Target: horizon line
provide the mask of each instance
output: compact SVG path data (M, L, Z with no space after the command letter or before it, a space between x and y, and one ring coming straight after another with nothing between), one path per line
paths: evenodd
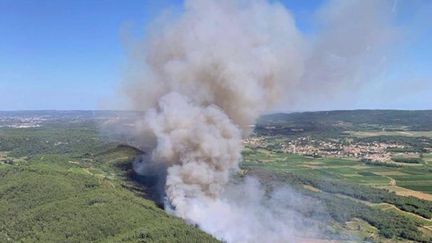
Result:
M432 108L422 109L401 109L387 108L389 109L383 108L356 108L354 109L340 109L318 110L300 110L284 111L280 111L268 112L261 114L264 115L271 114L294 113L317 112L322 112L345 111L432 111ZM129 110L117 109L119 110L113 109L17 109L15 110L0 110L0 112L145 112L145 110Z

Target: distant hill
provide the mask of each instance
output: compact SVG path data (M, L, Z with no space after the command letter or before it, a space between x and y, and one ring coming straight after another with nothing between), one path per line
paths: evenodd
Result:
M338 111L301 112L291 113L280 113L267 115L263 116L258 120L257 125L258 129L265 126L274 126L281 128L302 129L312 131L323 131L328 130L332 131L339 130L400 130L423 131L428 131L432 130L432 110L340 110Z
M363 129L367 128L376 129L376 128L408 130L428 131L432 130L432 110L336 110L334 111L300 112L271 114L262 116L257 123L258 126L266 126L270 125L298 127L320 127L321 129L336 128L358 128ZM68 110L42 110L40 111L0 111L0 117L31 117L40 116L55 120L76 118L85 119L96 119L114 117L128 117L143 113L136 111L120 111L98 110L92 111Z

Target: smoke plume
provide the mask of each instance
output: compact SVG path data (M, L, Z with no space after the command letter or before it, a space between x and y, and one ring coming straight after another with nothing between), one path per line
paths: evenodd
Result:
M323 91L332 81L339 82L359 70L354 67L361 64L363 50L365 42L381 43L386 38L376 37L373 32L356 42L354 50L342 40L334 39L339 31L330 32L312 41L306 39L297 28L293 17L287 9L278 2L260 0L240 1L186 0L182 13L174 16L164 15L153 24L146 40L134 47L125 89L134 109L145 111L145 115L137 121L136 132L144 138L141 147L151 153L133 166L141 174L148 174L153 165L159 165L158 170L164 170L163 186L167 210L219 238L229 242L279 242L294 241L298 235L312 235L317 233L312 227L300 227L307 221L291 210L286 204L295 198L302 201L302 197L287 189L280 189L268 195L256 180L249 178L245 182L235 183L230 182L231 175L238 171L242 148L241 139L249 134L257 117L266 112L284 96L295 96L303 88L321 84ZM340 24L348 15L338 15L333 18L326 17L328 25ZM365 2L372 7L372 1L356 1L358 5L344 6L341 11L352 11ZM338 62L336 71L330 68L329 55ZM345 23L340 31L351 32L349 24ZM360 31L369 30L360 23L356 28ZM368 6L365 11L373 10L372 16L379 10ZM329 9L327 14L334 16ZM375 24L367 22L367 26Z
M303 72L303 40L295 25L293 18L282 5L276 3L270 4L265 1L186 1L184 13L178 17L159 20L153 27L149 38L142 49L141 65L135 64L130 73L132 83L127 90L136 109L145 110L156 105L162 96L174 92L185 97L196 106L204 107L214 105L220 108L236 126L245 131L249 125L253 124L256 118L270 107L286 90L293 89Z

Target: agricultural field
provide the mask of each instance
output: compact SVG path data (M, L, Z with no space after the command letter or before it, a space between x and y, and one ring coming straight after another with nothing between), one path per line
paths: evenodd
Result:
M361 138L366 137L387 136L396 136L417 137L424 137L431 138L432 136L432 131L404 131L402 128L401 131L355 131L349 132L349 134L355 137L359 137Z
M258 124L253 137L245 141L244 158L242 165L243 173L259 174L255 171L263 170L270 171L289 183L305 193L313 192L317 200L324 201L334 222L330 223L347 231L363 240L383 242L388 241L429 241L432 234L432 143L430 139L431 130L423 119L430 116L432 112L411 113L411 118L404 117L396 111L342 111L340 112L302 113L270 115L261 119ZM420 122L410 122L417 115ZM392 220L381 221L380 218L392 217ZM340 216L340 208L347 208ZM397 222L406 222L406 225L397 225ZM421 124L421 130L417 127Z
M297 183L301 185L300 189L320 194L336 196L341 204L359 203L367 207L387 213L391 212L397 220L403 221L411 219L417 226L410 230L404 228L401 232L414 230L413 235L420 236L423 231L425 237L432 236L432 194L430 194L432 173L428 172L429 167L416 168L408 167L395 168L365 165L358 161L348 159L310 158L297 155L272 152L264 149L254 150L246 148L244 152L244 161L241 168L247 173L253 173L257 170L268 170L272 173L295 178L294 180L289 180L291 185ZM374 221L374 217L365 219L351 219L358 223L360 221L364 225L359 232L352 231L353 222L349 221L334 223L338 225L342 223L347 231L360 237L365 240L372 239L379 242L386 239L381 232L393 227L393 221L382 224ZM399 239L423 241L423 237L412 237L406 238L401 234L389 234L393 240ZM375 224L380 225L381 229L370 230ZM366 231L373 232L367 237L363 237ZM408 205L417 205L412 208ZM381 217L376 212L376 217ZM365 221L371 223L366 225ZM413 229L417 228L418 232Z
M408 188L419 192L432 193L432 166L430 165L391 167L370 165L351 159L329 158L312 158L299 155L278 153L273 153L264 149L253 150L247 147L244 152L245 156L245 161L243 165L253 167L264 167L274 170L291 172L301 174L320 175L320 174L359 184L383 188L391 188L404 187L406 192Z

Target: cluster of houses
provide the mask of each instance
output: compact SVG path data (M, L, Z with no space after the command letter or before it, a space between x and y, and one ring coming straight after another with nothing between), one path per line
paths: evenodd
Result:
M41 117L12 117L14 118L8 117L0 117L0 127L17 128L23 128L40 127L43 122L47 120L46 119Z
M345 158L349 157L353 158L370 160L371 161L386 162L391 161L392 153L387 150L390 148L404 148L404 145L375 142L365 143L354 143L351 141L347 142L347 141L342 142L338 140L325 141L306 137L300 137L280 144L281 150L286 153L292 153L315 157L336 157ZM267 141L261 137L253 137L243 140L244 144L254 148L263 147L263 148L268 147Z

